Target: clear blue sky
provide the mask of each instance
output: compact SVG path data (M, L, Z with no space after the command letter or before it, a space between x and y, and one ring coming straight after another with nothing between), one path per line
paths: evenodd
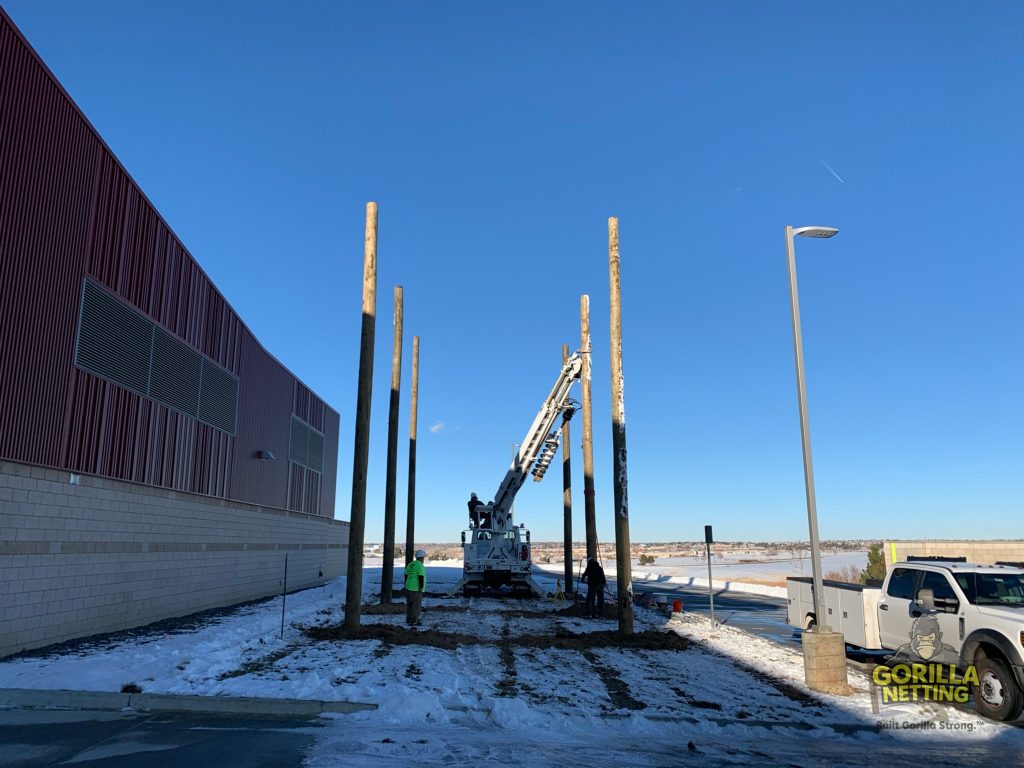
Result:
M807 537L783 238L784 225L827 224L843 230L833 241L800 240L797 248L821 533L825 537L1020 537L1024 498L1024 256L1021 249L1024 9L1019 3L608 3L164 3L2 0L5 7L181 238L267 348L341 413L337 517L349 518L365 201L380 202L379 298L366 540L382 539L392 285L405 286L407 339L402 394L399 530L404 528L410 337L422 336L418 504L419 540L457 540L470 490L490 498L557 371L562 342L578 343L578 296L590 293L593 311L596 480L600 539L612 541L606 218L620 217L632 540L698 539L709 521L721 540ZM520 492L516 514L541 540L561 537L560 471ZM576 539L583 539L579 426L575 430Z

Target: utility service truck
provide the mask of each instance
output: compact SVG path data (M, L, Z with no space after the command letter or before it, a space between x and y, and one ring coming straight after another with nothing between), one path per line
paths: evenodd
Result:
M827 614L822 620L815 614L812 579L798 576L787 579L789 624L808 630L819 623L843 634L846 642L859 648L892 651L900 660L921 664L955 665L961 671L973 665L978 677L973 693L978 713L997 720L1015 720L1024 708L1024 569L1005 565L978 565L961 561L911 558L891 566L880 588L829 580L824 581L823 607Z
M528 474L532 474L535 482L542 480L557 451L562 423L569 420L575 412L577 404L569 396L573 383L580 378L583 363L582 352L576 351L564 364L551 391L543 403L491 502L474 504L470 515L469 528L461 533L464 553L464 575L448 594L479 595L483 588L511 587L512 591L544 596L531 576L532 560L529 530L523 525L516 526L513 521L512 503Z

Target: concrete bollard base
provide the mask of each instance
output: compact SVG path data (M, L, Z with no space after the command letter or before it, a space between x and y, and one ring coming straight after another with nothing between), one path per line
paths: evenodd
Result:
M847 667L844 638L841 633L830 631L823 631L816 629L802 633L802 641L806 684L813 690L826 693L844 695L850 692L847 679Z

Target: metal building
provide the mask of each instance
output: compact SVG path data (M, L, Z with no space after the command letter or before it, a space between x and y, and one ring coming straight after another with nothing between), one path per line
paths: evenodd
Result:
M278 562L289 549L304 553L293 586L322 582L339 571L345 525L333 520L339 416L260 345L5 13L0 8L0 505L0 577L8 586L1 598L0 653L268 594L278 587ZM89 574L112 572L123 559L126 582L157 569L169 581L208 566L225 583L216 588L201 580L176 590L151 576L147 593L104 590ZM154 521L162 515L175 523L165 531ZM68 536L69 519L85 523ZM52 629L35 633L41 621Z
M0 458L333 517L339 416L264 350L6 16L0 24L0 300Z

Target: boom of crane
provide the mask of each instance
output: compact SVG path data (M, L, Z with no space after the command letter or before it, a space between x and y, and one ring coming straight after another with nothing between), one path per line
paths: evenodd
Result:
M513 521L512 508L515 497L529 473L536 483L542 480L555 455L559 443L561 423L570 419L576 410L569 396L573 383L581 377L582 355L578 350L565 362L551 391L543 403L497 491L492 502L478 505L470 516L470 527L462 532L462 545L464 552L464 576L448 594L479 595L484 587L510 586L514 592L525 592L540 596L544 595L531 576L532 565L530 535L524 525L516 526Z

